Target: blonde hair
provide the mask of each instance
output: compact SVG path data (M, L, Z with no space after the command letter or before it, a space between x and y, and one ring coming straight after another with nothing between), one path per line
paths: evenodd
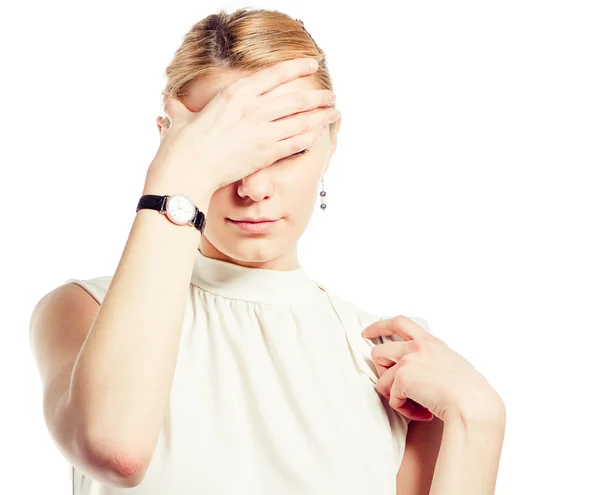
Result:
M317 89L333 90L325 54L304 27L304 23L276 10L255 9L241 8L228 15L224 10L210 15L193 25L184 37L183 41L166 70L167 83L163 92L166 96L180 100L188 95L192 85L215 74L228 69L233 69L254 72L286 60L307 57L312 57L319 61L319 69L309 77L314 78Z

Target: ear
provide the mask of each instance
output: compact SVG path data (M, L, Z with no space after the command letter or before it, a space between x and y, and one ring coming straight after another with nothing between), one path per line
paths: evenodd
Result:
M323 175L327 172L330 164L331 158L337 147L337 135L339 131L341 124L341 117L336 121L335 125L330 128L330 145L329 156L324 170Z
M159 136L161 141L168 128L168 121L166 118L159 116L156 120L157 127L159 132Z
M336 121L334 126L331 128L330 135L330 140L333 146L331 152L332 153L334 152L337 146L337 135L341 126L342 119L341 115L337 121Z

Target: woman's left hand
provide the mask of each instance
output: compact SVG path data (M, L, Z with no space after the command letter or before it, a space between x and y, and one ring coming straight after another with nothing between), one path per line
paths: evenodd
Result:
M500 397L485 378L468 361L451 349L440 339L430 334L415 322L403 315L377 321L364 329L361 335L371 339L380 336L398 335L405 340L376 344L372 350L372 355L379 378L376 388L379 393L388 399L392 408L411 420L426 421L433 419L433 415L444 421L458 416L483 418L500 413L504 406Z

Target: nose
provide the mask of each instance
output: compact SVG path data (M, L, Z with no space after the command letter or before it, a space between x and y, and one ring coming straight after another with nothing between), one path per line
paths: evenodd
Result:
M255 171L256 172L241 179L237 187L237 192L239 196L243 198L247 197L255 201L260 201L268 198L272 195L273 185L267 174L262 170Z

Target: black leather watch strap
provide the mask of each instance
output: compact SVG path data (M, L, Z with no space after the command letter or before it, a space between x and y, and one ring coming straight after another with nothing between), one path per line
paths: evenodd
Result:
M193 225L202 233L204 232L204 229L206 221L205 218L205 214L202 212L196 207L196 212L195 216L192 221Z
M136 212L142 209L152 209L161 212L166 212L165 208L166 202L169 196L167 195L156 195L148 194L142 196L139 201L136 210Z
M136 212L142 209L152 209L163 213L167 212L165 208L169 195L156 195L149 194L141 196L136 207ZM195 206L195 215L191 222L192 225L202 233L204 232L205 222L205 214L202 212Z

